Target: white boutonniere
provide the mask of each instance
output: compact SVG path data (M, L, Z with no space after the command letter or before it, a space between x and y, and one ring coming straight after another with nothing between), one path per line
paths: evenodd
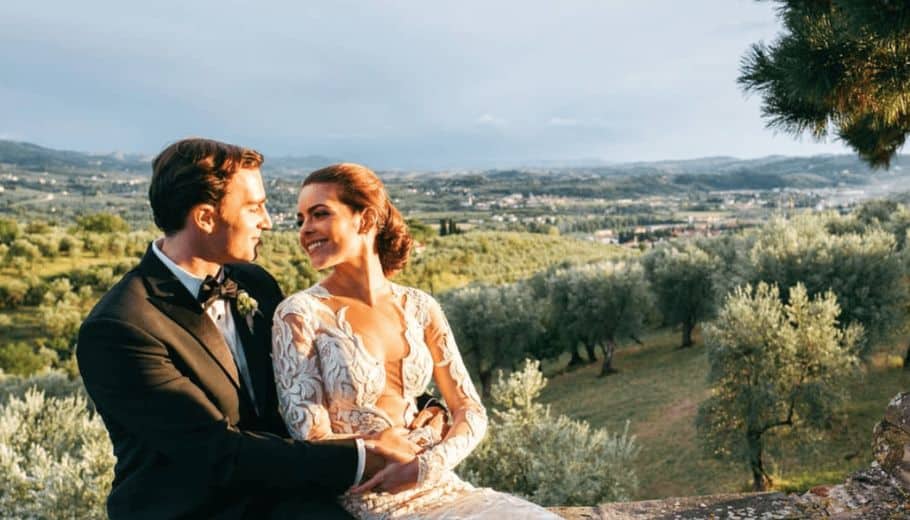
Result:
M254 330L253 324L253 320L256 315L261 315L259 309L259 305L257 300L251 296L244 290L240 290L237 294L236 303L238 312L244 317L251 332Z

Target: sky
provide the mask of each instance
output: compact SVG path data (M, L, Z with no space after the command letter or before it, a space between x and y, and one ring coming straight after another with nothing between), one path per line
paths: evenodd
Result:
M821 143L767 130L760 114L760 95L745 95L736 83L741 59L753 42L773 40L781 28L772 3L749 0L665 0L327 1L321 2L220 0L129 2L108 0L56 1L0 2L0 138L37 143L48 147L100 153L115 151L153 154L177 139L195 134L256 148L268 156L320 155L379 168L428 169L507 166L562 161L632 162L717 156L752 157L850 152L838 140Z

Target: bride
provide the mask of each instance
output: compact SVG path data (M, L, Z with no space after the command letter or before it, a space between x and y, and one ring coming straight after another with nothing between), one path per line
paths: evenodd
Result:
M478 518L499 516L533 518L559 518L545 509L511 495L469 485L451 471L482 440L487 424L486 413L458 351L451 330L437 301L420 290L395 284L388 279L406 265L412 242L402 217L389 200L381 181L369 168L353 164L338 164L316 171L305 180L299 196L297 217L301 243L316 270L334 268L322 282L288 297L275 311L272 355L281 413L292 436L303 441L358 436L368 443L381 440L401 448L404 455L340 497L341 506L357 518ZM408 429L417 414L416 397L424 392L432 378L451 412L451 424L444 436L430 426Z

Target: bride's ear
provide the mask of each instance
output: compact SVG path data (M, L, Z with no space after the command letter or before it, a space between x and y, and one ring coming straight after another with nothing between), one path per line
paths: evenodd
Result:
M364 234L368 233L372 228L378 228L378 214L374 207L368 207L360 212L361 222L358 229L359 233Z

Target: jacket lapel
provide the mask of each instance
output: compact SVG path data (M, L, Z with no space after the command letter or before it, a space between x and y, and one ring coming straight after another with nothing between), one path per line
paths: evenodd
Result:
M239 312L236 300L230 300L230 306L235 325L240 335L243 350L257 403L257 408L263 404L269 395L269 386L274 384L272 380L271 363L270 357L266 355L270 350L270 345L266 344L269 336L265 321L261 312L254 313L252 320L253 328L249 326L247 318ZM241 282L237 281L239 289L251 293ZM230 276L229 265L226 274ZM261 414L262 410L256 410Z
M215 360L236 388L241 387L237 368L229 349L221 333L195 298L174 275L157 257L150 247L140 263L139 269L143 274L149 293L149 301L175 322L195 337L204 352Z

